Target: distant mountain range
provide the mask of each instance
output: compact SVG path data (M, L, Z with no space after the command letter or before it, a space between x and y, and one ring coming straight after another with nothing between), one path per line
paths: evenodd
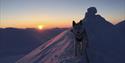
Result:
M34 29L29 28L25 29L9 28L0 28L0 58L3 57L11 55L24 54L24 55L28 53L33 50L33 49L37 47L43 43L49 40L53 37L57 35L67 29L68 28L57 28L42 30L41 31Z

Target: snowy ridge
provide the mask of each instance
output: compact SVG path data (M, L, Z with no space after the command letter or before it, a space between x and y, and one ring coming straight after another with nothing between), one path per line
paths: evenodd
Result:
M59 34L59 35L52 39L47 42L46 42L34 50L30 53L25 56L17 61L16 63L75 63L79 61L79 58L75 58L74 55L74 47L73 49L74 43L73 45L74 41L73 43L74 39L73 34L68 30L66 31L65 31Z

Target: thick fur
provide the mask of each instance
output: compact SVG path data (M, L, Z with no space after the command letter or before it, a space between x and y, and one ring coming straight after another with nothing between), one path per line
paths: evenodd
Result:
M75 23L75 22L74 20L72 24L73 26L73 27L71 31L72 31L75 37L75 56L82 56L86 47L87 40L87 36L83 26L82 19L79 23Z

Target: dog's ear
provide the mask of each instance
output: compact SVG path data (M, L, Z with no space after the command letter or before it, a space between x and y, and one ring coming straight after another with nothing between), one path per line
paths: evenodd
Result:
M82 21L81 19L79 23L82 25L83 24Z
M73 28L76 24L75 21L72 22Z

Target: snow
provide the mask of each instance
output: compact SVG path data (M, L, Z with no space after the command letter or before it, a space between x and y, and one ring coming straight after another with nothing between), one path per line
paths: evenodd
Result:
M87 54L88 58L89 63L121 63L125 63L125 59L124 61L125 55L125 32L124 34L125 28L124 30L125 21L120 24L114 25L111 24L104 20L101 20L101 19L93 21L93 19L89 21L87 21L85 25L88 38L88 47L86 49ZM25 56L17 61L16 63L84 63L88 63L88 62L86 62L86 58L85 56L80 58L81 57L75 57L74 54L74 38L72 33L68 30L66 30L54 38L43 44L34 50L30 53ZM81 61L80 59L82 59L82 62ZM93 24L90 24L91 23Z
M80 58L74 56L74 38L72 33L68 30L66 31L65 31L60 34L54 38L50 40L47 42L46 42L34 50L30 53L25 56L17 61L16 63L75 63L80 61Z
M25 56L23 54L21 55L13 55L2 57L0 59L0 63L15 63L15 60L18 60L19 58Z

